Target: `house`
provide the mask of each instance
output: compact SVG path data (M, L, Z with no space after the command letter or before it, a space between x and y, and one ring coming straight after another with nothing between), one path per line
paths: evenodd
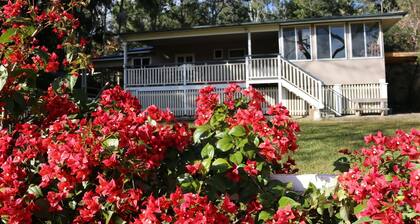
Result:
M153 32L127 33L121 35L124 51L124 88L138 97L143 105L155 104L164 108L169 107L177 116L192 116L195 110L195 100L199 89L206 85L214 85L219 92L229 83L237 83L243 87L251 85L264 93L269 103L281 102L288 107L293 116L304 116L311 113L316 119L324 115L333 114L337 116L357 113L359 109L365 112L386 112L387 89L384 54L383 33L404 16L403 12L374 15L326 17L297 20L286 20L267 22L192 27L187 29L179 29ZM149 53L136 57L130 57L127 50L127 44L132 42L151 47Z

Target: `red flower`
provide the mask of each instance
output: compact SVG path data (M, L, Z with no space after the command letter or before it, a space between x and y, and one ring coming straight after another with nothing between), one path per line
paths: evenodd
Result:
M225 195L223 200L222 207L223 210L228 213L235 214L237 213L238 209L238 207L234 204L236 203L233 203L228 195Z
M251 161L249 159L246 163L246 167L245 165L244 170L248 175L253 176L254 176L258 175L259 171L255 168L257 167L257 162L255 161Z
M236 183L240 181L241 178L240 177L238 167L234 164L232 169L226 173L226 175L231 181Z
M186 168L187 172L191 174L192 175L194 175L203 167L201 162L199 161L195 162L193 163L195 164L190 165L192 164L186 165Z

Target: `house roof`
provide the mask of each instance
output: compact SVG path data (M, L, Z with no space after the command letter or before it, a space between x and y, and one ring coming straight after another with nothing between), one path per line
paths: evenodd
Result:
M301 19L290 19L261 22L249 22L234 24L208 25L204 26L194 26L190 28L186 28L157 31L135 32L119 34L124 41L140 41L177 38L201 36L232 34L252 32L257 32L278 31L279 26L300 25L308 24L327 23L342 22L363 21L382 20L383 29L386 30L397 22L407 14L406 12L392 12L394 13L389 13L366 15L338 16L331 16L315 18Z

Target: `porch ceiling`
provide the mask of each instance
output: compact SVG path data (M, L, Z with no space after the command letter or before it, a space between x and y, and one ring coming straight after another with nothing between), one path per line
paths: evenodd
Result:
M241 34L221 35L215 35L210 38L207 36L202 36L188 37L172 39L161 39L142 41L144 44L156 47L159 46L164 46L185 45L200 45L204 44L209 45L207 44L216 45L221 43L238 42L242 42L246 45L247 37L247 33L239 33ZM271 32L264 32L252 33L252 40L254 41L272 39L274 36L277 41L277 31L273 31Z

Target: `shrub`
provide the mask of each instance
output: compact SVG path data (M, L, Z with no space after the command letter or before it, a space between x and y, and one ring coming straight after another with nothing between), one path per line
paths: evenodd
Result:
M359 204L355 209L356 216L363 222L378 221L385 223L416 223L420 221L420 166L419 162L420 154L420 131L414 129L409 134L399 130L395 136L390 137L384 136L380 131L375 135L369 135L365 137L365 143L370 146L353 152L351 159L352 164L350 170L339 177L339 184L352 200Z

